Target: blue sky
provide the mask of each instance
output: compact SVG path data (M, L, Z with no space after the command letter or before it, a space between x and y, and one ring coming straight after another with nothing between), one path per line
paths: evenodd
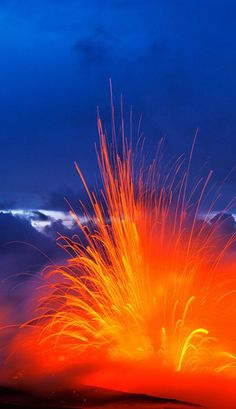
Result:
M2 180L0 191L2 207L16 206L22 208L42 207L45 202L50 203L50 196L61 191L63 195L68 191L80 192L81 185L72 163L76 159L91 183L95 182L97 170L93 143L97 141L96 122L96 108L98 104L105 122L109 122L109 104L108 77L112 78L116 102L123 93L127 112L132 102L137 118L142 112L147 152L156 144L161 136L166 135L168 152L179 153L189 148L196 128L200 130L195 156L196 169L207 160L207 168L214 170L216 180L220 181L235 166L236 130L235 108L236 104L236 45L235 18L236 6L234 1L145 1L101 1L43 0L35 2L24 0L8 0L0 2L0 49L1 53L0 80L1 97L0 102L0 173ZM232 176L226 187L227 195L234 194L236 176Z

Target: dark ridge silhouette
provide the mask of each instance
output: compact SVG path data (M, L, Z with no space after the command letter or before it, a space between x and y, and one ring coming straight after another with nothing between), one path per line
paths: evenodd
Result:
M163 398L142 394L135 394L116 391L93 387L81 387L77 389L61 391L53 390L47 397L34 393L15 388L5 387L1 386L0 389L0 407L7 409L18 409L22 408L43 409L80 409L85 408L98 409L102 408L111 409L123 409L127 408L138 409L170 409L182 409L199 408L201 406L173 399Z

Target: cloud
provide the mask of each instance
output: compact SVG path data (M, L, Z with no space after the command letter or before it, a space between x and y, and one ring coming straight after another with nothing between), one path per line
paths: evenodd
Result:
M76 41L73 47L79 57L82 64L87 68L93 67L97 69L99 65L100 66L111 63L113 59L113 50L112 46L114 39L109 33L105 32L101 29L96 29L91 35L84 38Z
M64 263L68 256L61 248L58 244L56 240L60 235L71 238L75 235L79 236L83 240L80 229L73 219L67 225L65 218L56 220L46 215L41 211L32 211L33 216L28 217L28 214L14 215L11 213L0 213L0 277L5 281L13 282L18 281L37 272L42 270L47 265ZM35 226L35 222L40 223L49 222L39 229Z
M44 228L44 234L46 234L46 235L54 240L60 235L67 237L71 237L75 234L79 236L81 235L81 231L77 224L75 223L69 228L66 227L62 220L56 220L49 225Z
M88 210L92 212L91 204L87 194L84 188L77 191L72 189L68 186L64 186L48 195L48 196L42 204L41 207L44 209L60 211L69 212L71 206L75 211L79 215L83 215L84 213L81 207L81 201L85 205ZM101 195L99 189L96 189L97 194L97 198L102 200ZM95 189L91 188L91 192Z
M33 211L32 214L31 219L37 221L49 221L52 219L49 216L44 214L43 212L39 211Z
M106 62L106 60L108 53L106 47L96 42L92 39L88 38L88 39L77 41L74 46L75 50L77 51L81 58L81 61L87 66L88 64L88 66L96 64L102 64Z
M34 229L28 221L17 216L14 216L10 213L0 213L0 229L1 233L0 238L0 245L1 251L8 251L8 244L15 241L19 241L26 242L30 240L31 243L35 245L44 245L44 237L38 232Z
M210 221L211 226L213 226L217 223L220 223L221 228L221 232L226 235L230 235L230 236L235 233L236 233L236 224L234 216L230 213L218 212Z
M38 231L31 225L30 221L21 217L15 216L9 213L6 214L0 213L0 274L2 278L9 279L12 275L19 274L19 276L27 272L31 274L41 269L46 265L57 261L66 257L64 253L59 249L54 240L46 236Z
M69 210L69 206L67 200L73 205L79 200L80 196L79 192L76 192L69 187L65 186L64 186L48 195L48 196L44 201L41 206L43 209L64 211L68 211Z

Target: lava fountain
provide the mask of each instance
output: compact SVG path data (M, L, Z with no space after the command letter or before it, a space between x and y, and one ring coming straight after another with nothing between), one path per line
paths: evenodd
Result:
M70 255L66 265L47 268L42 274L43 284L32 294L37 303L33 317L19 327L26 335L16 338L13 343L15 351L19 346L24 349L32 366L38 359L38 372L47 373L75 364L71 382L98 385L104 387L184 398L215 407L217 402L224 402L227 395L230 402L236 401L232 386L235 382L236 365L236 279L233 252L236 234L223 234L225 215L221 213L214 223L209 222L215 203L210 204L202 217L201 209L211 176L211 171L205 179L199 178L191 189L189 174L195 138L187 166L182 156L160 170L159 162L160 150L155 161L146 169L142 161L138 163L126 136L123 120L121 124L122 151L119 155L114 120L112 141L109 145L99 116L98 127L100 139L98 158L104 189L98 194L90 191L80 169L76 167L85 187L92 209L82 207L88 223L84 225L71 207L71 214L80 228L83 240L77 236L70 238L59 236L60 244ZM207 399L208 392L215 396Z

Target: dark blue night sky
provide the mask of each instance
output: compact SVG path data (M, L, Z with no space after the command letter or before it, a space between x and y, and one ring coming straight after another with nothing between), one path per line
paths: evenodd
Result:
M2 207L14 201L16 207L27 208L42 206L46 198L57 191L68 188L77 189L80 185L72 161L77 160L87 177L93 181L95 169L94 143L97 139L96 124L96 105L100 106L101 113L106 119L109 106L108 77L112 78L116 98L122 93L127 107L132 103L135 112L143 114L143 127L148 145L153 146L161 136L166 135L168 146L175 152L182 152L190 146L196 127L200 128L196 156L201 164L206 159L220 181L235 164L236 132L236 32L235 27L236 7L234 1L119 1L93 1L51 0L30 1L2 0L0 4L1 55L0 76L1 104L0 108L1 142L0 156L1 196Z
M166 136L166 146L171 154L178 154L190 148L196 128L200 128L193 167L198 170L204 163L207 169L213 169L218 184L236 164L236 28L236 1L222 0L175 1L171 0L152 1L58 0L0 0L0 49L1 53L0 76L0 142L0 206L1 210L22 209L47 209L52 211L64 209L63 196L78 195L82 188L73 164L76 159L91 185L97 179L97 170L94 143L98 141L96 126L96 110L98 105L105 124L109 122L109 95L108 78L112 78L116 103L122 93L127 113L132 103L136 119L142 113L147 155L157 143L160 137ZM236 175L232 173L224 189L226 200L235 194ZM27 218L23 220L14 216L14 222L28 223ZM31 221L44 216L30 214ZM5 228L6 218L0 223L1 231ZM13 218L12 212L0 216ZM12 237L19 228L12 228ZM32 238L30 232L25 237ZM3 235L2 241L9 239Z

